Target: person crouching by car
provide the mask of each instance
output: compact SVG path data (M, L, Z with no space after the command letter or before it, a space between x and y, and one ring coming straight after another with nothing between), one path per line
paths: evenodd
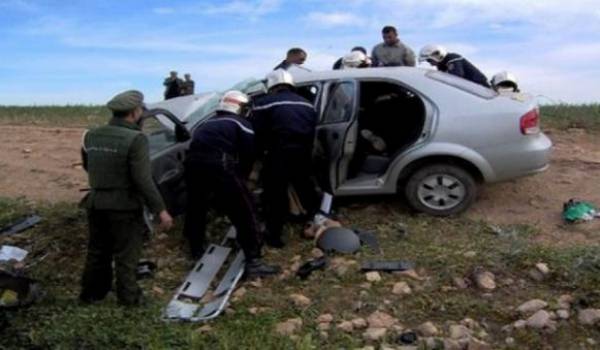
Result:
M419 55L419 62L427 61L431 65L436 67L440 71L448 73L468 80L486 87L490 87L490 86L484 74L465 58L458 54L454 53L448 53L444 47L439 45L428 45L423 47Z
M225 93L218 104L216 116L200 125L193 135L184 165L188 200L184 228L184 234L189 240L192 258L200 258L204 251L207 213L213 200L219 210L223 210L237 231L236 240L246 256L246 276L253 277L273 275L279 272L279 267L265 264L261 259L261 244L262 240L257 222L255 205L245 182L251 171L255 159L254 132L250 123L245 119L249 97L240 91L233 90Z

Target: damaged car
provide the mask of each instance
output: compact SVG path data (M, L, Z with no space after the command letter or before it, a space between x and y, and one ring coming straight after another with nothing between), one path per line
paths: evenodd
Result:
M412 209L436 216L446 216L460 213L469 208L476 199L478 189L484 184L510 180L544 171L549 165L552 143L540 128L540 112L535 98L523 93L502 94L458 77L433 70L408 67L376 68L310 72L303 70L292 71L298 92L313 103L320 117L315 140L315 163L321 188L336 196L403 195ZM198 126L214 115L220 92L176 98L151 105L143 118L143 129L149 137L154 177L172 213L179 214L184 211L185 191L183 180L183 162L190 135ZM266 93L264 81L246 80L233 87L255 97Z

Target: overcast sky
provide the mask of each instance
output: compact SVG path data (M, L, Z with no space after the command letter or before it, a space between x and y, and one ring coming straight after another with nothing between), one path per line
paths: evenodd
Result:
M300 46L308 51L307 67L317 70L329 69L334 61L353 46L360 45L369 49L380 41L381 26L390 24L397 27L402 40L417 52L424 44L437 43L465 56L490 77L498 71L507 70L517 75L524 90L558 102L600 102L600 0L356 0L302 1L272 0L230 1L136 0L73 1L54 0L0 0L0 104L46 104L103 103L119 91L132 88L143 90L150 102L162 98L162 81L170 70L192 73L198 91L224 89L247 77L261 78L280 61L289 47Z

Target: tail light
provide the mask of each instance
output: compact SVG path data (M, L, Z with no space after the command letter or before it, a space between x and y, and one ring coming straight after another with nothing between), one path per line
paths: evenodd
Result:
M520 130L523 135L532 135L540 133L540 117L539 108L535 108L524 115L520 118Z

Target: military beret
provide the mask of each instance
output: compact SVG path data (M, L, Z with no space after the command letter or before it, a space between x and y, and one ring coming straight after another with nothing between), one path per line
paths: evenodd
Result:
M129 90L116 95L107 103L107 107L111 110L115 112L123 111L122 112L130 111L138 107L143 106L143 101L144 97L142 93L136 90Z

